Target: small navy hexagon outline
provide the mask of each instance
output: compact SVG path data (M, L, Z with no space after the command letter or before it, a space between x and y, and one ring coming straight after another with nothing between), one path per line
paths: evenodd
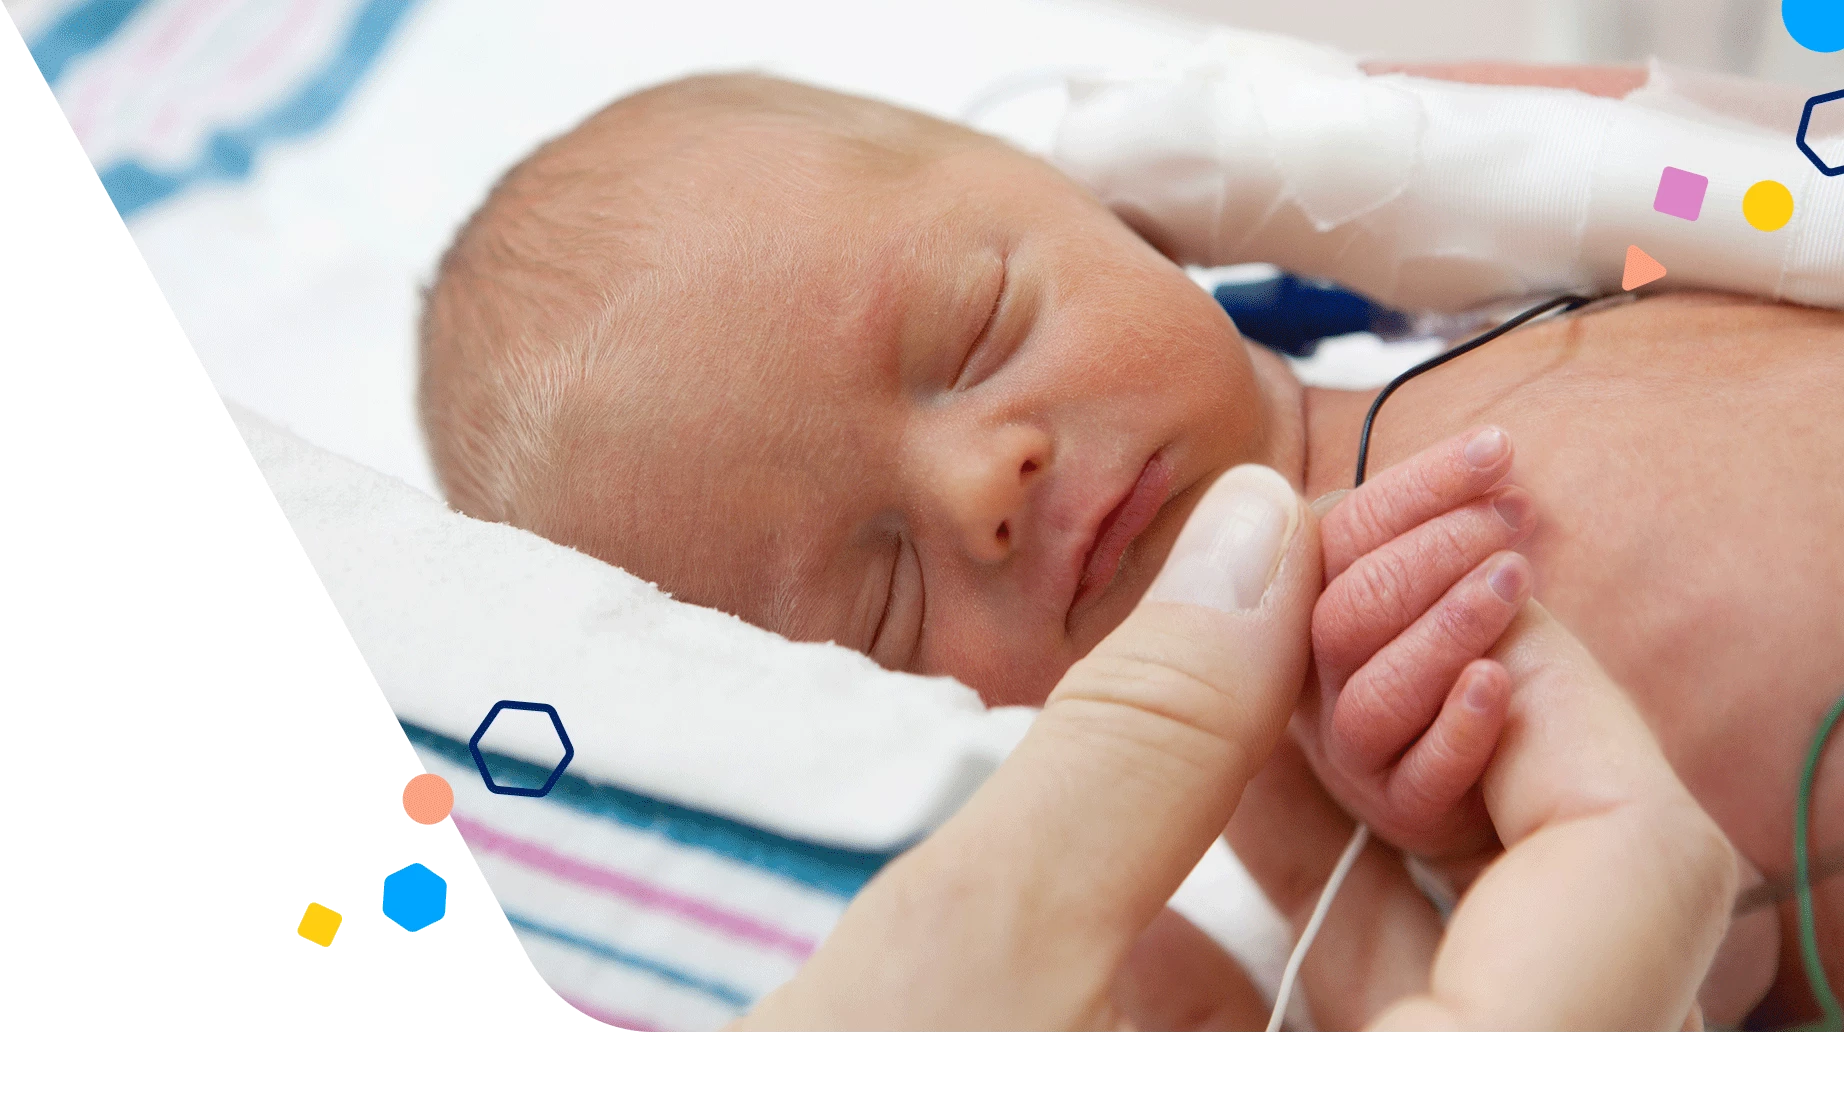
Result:
M1806 103L1797 135L1796 141L1799 148L1821 173L1829 177L1844 175L1844 165L1832 166L1826 163L1807 141L1807 135L1815 109L1823 104L1844 99L1844 88L1831 92L1815 96Z
M538 798L546 796L553 788L573 758L574 748L555 708L551 704L511 700L500 700L493 705L468 742L468 749L487 789L496 794ZM492 778L480 747L481 740L501 710L520 710L542 712L548 716L564 751L563 757L553 769L545 783L540 788L528 788L498 785Z

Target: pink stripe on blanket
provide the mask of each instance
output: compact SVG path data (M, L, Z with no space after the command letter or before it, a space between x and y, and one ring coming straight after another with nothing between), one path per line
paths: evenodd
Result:
M616 1013L608 1012L559 992L559 997L572 1007L586 1015L605 1024L633 1031L653 1032L661 1029L639 1020Z
M456 813L450 816L470 847L480 853L503 857L532 869L652 909L668 912L720 933L805 960L815 949L816 941L793 935L770 923L730 911L680 893L665 890L643 879L562 854L547 846L500 831Z

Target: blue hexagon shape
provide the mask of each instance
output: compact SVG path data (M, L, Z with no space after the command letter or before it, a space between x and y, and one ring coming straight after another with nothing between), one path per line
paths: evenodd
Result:
M385 915L407 931L416 932L445 917L446 881L421 863L414 863L386 877L384 884L383 911Z
M573 746L554 707L549 704L508 700L501 700L494 705L471 737L467 746L487 789L496 794L532 797L543 797L551 791L574 756ZM550 770L542 785L537 788L497 783L489 768L481 747L481 741L502 711L538 712L548 716L552 730L561 746L561 756Z
M1817 168L1826 176L1835 176L1844 175L1844 164L1834 166L1827 163L1824 159L1809 143L1808 136L1815 110L1823 104L1844 100L1844 88L1830 93L1815 96L1806 103L1799 128L1796 141L1800 149Z

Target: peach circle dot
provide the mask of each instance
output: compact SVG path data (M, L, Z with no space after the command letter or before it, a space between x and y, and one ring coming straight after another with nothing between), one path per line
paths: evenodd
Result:
M441 775L426 773L412 778L405 786L402 796L402 802L405 812L416 822L427 825L439 823L450 814L453 804L453 789Z
M1794 214L1794 199L1789 189L1779 181L1765 180L1755 183L1745 194L1743 201L1743 210L1745 218L1752 227L1764 232L1773 232L1785 227Z

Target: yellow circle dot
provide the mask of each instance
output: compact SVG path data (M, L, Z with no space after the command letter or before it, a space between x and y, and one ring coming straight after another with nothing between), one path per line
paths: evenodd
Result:
M1764 232L1772 232L1781 229L1791 220L1794 210L1794 201L1790 190L1779 181L1765 180L1755 184L1747 190L1743 200L1743 213L1750 226Z

